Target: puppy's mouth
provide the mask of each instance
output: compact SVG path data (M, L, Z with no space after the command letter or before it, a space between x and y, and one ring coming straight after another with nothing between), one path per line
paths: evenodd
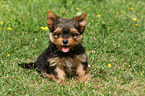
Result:
M62 46L62 51L66 53L67 52L71 49L70 48L69 46Z

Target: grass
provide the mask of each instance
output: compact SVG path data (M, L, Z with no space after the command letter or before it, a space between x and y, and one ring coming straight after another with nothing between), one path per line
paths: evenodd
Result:
M145 94L145 56L145 6L144 8L145 3L144 0L1 0L0 3L0 96L9 95L18 95L29 96L42 95L40 96L49 95L63 95L70 96L74 95L83 96L99 96L103 95L112 96L112 95L119 96L144 96ZM42 78L39 73L34 70L27 70L20 68L17 64L19 63L26 62L26 63L35 61L39 54L47 48L49 39L48 36L49 30L42 30L41 27L47 26L46 17L47 13L49 10L62 17L71 18L79 12L84 13L82 12L87 12L87 20L86 29L84 35L84 40L83 45L85 46L89 60L90 68L90 74L93 75L92 80L87 82L84 84L79 83L74 83L70 80L65 84L61 84L55 83L51 81L46 78ZM112 66L108 66L109 63Z

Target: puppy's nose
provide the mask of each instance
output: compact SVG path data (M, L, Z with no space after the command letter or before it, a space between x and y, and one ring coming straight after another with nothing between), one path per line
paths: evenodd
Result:
M63 40L63 44L67 44L68 42L68 40Z

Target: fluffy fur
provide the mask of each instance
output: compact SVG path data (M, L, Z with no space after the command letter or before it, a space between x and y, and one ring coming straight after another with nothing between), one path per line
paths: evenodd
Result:
M49 37L49 47L42 53L40 55L37 59L35 63L31 63L25 64L27 63L19 64L19 65L24 68L29 68L33 67L37 69L36 70L42 73L43 73L43 75L57 82L64 82L66 79L66 77L70 77L77 76L78 79L82 81L80 82L85 82L86 79L90 79L87 57L85 52L85 48L82 45L82 40L86 22L86 13L85 13L80 16L72 18L74 19L61 18L50 11L48 11L47 18L47 23L50 30Z

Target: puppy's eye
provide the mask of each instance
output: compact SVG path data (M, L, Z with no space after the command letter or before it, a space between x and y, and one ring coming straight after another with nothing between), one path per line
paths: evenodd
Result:
M75 33L73 33L70 35L74 37L75 36L79 36L79 34Z
M72 33L71 36L75 39L77 39L79 35L78 33Z
M56 39L58 39L61 34L59 33L55 33L57 32L53 33L53 37Z

